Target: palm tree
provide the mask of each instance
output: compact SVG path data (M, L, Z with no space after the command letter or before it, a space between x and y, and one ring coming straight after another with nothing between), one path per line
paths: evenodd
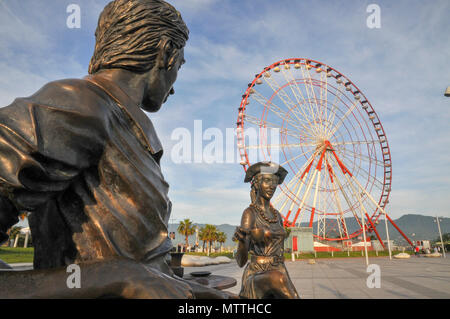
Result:
M218 232L217 235L217 240L220 244L220 252L222 252L222 246L225 242L227 238L227 235L223 232Z
M284 228L286 232L286 237L289 237L290 234L292 229L290 227L286 227L286 225Z
M189 219L184 219L184 221L181 221L177 230L180 234L185 236L186 244L186 251L189 245L188 237L191 235L193 235L195 232L195 227L191 220Z
M206 235L205 227L201 227L199 231L199 240L203 241L202 249L202 253L203 253L205 249L205 245L207 240Z
M17 240L20 235L20 232L22 228L23 227L15 226L9 230L9 235L10 239L15 239L14 244L17 244L16 240Z
M211 246L213 241L217 240L217 230L216 226L208 224L206 224L204 228L204 233L205 237L204 237L206 241L207 241L209 245L208 246L207 255L209 256L211 250Z

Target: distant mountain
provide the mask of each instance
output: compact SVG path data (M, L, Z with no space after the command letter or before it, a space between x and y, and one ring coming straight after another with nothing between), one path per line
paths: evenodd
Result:
M434 221L435 217L416 214L406 214L399 218L394 220L394 222L400 229L411 241L426 240L434 240L438 238L439 234L437 225ZM390 239L399 244L405 244L406 242L403 237L388 220L388 228ZM385 223L383 215L381 216L378 221L376 228L381 238L384 240L386 239ZM346 222L349 232L352 233L357 230L359 226L354 218L346 217ZM450 232L450 218L446 218L442 217L440 224L442 234ZM315 232L317 228L317 221L312 225ZM374 235L375 237L375 233L370 233L369 236ZM306 223L302 224L302 226L306 226Z
M436 217L414 214L407 214L394 221L401 230L408 236L410 240L433 240L439 238L438 226L434 221ZM450 218L441 217L440 220L440 225L442 234L450 233ZM389 232L391 239L395 240L401 236L393 227L389 222ZM385 235L385 226L381 224L381 221L377 228L379 231L381 236ZM382 221L384 224L384 219Z
M433 240L438 238L439 236L437 225L434 221L434 217L415 214L407 214L393 221L411 241L418 240ZM235 231L236 225L223 224L215 226L227 235L227 240L224 245L224 247L234 247L235 243L231 239ZM388 222L389 235L391 240L393 240L398 244L404 244L406 243L398 231ZM186 242L183 236L177 233L176 230L179 224L169 224L169 232L176 232L176 237L174 241L175 245ZM442 234L450 233L450 218L442 217L440 223ZM355 219L347 216L346 223L350 233L356 231L359 227ZM377 230L384 241L386 237L384 217L380 217ZM195 235L189 237L189 241L191 244L195 243ZM313 225L314 232L316 232L317 226L317 221ZM204 224L196 224L200 227L206 226ZM306 223L302 223L302 226L306 226ZM368 235L375 235L373 232ZM202 243L200 240L200 246Z

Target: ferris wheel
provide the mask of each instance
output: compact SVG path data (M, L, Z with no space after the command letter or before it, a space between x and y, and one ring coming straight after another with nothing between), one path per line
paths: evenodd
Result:
M376 228L382 215L390 222L411 245L410 241L392 220L385 210L391 192L392 170L390 147L382 123L368 99L352 81L331 66L310 59L293 58L279 61L263 69L253 80L243 94L238 114L237 127L238 148L242 165L245 171L255 158L277 162L289 172L277 195L272 199L273 206L279 210L286 226L312 226L315 239L327 241L349 240L373 232L384 247L383 242ZM258 140L249 138L249 128L258 131Z

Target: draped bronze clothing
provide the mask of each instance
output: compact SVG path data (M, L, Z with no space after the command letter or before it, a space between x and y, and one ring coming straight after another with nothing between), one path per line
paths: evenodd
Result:
M248 207L244 213L243 221L241 225L242 229L245 229L250 241L249 250L251 257L249 263L247 264L242 277L242 287L239 295L243 298L256 299L266 298L271 295L272 291L263 291L256 283L256 277L263 274L271 277L275 271L278 275L283 278L283 282L278 283L284 287L272 287L279 292L274 293L275 297L284 298L299 298L298 294L290 278L284 262L284 242L286 235L280 214L276 211L277 217L277 222L271 223L261 217L259 213L252 207Z
M159 163L163 150L152 124L144 112L118 87L111 82L87 77L83 79L71 79L51 82L30 97L17 99L10 105L0 109L0 238L5 239L5 231L17 222L19 211L31 211L29 219L35 250L34 269L59 267L76 262L102 259L114 256L121 256L151 264L154 260L158 260L156 267L165 272L169 271L164 257L171 248L171 242L167 235L167 224L171 208L168 192L169 187L162 174Z

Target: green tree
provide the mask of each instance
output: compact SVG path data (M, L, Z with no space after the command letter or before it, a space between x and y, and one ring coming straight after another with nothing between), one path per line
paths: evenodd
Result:
M226 242L227 236L224 232L218 232L217 235L217 240L220 244L220 252L222 252L222 245Z
M449 242L450 240L450 233L445 233L443 234L442 235L442 239L444 243ZM436 241L440 241L439 242L441 241L439 236Z
M288 238L291 232L291 227L285 226L284 227L284 228L286 232L286 235Z
M195 226L190 219L184 219L184 221L181 221L177 230L181 235L185 236L186 245L186 249L188 248L189 244L188 238L189 236L194 234L195 232Z
M202 254L205 251L206 237L205 227L201 227L199 231L199 240L203 241L202 248Z
M216 226L208 224L206 224L204 228L204 235L205 241L208 243L208 247L207 254L209 256L211 250L211 246L213 242L217 240L217 230Z
M442 240L446 251L448 251L450 248L450 243L449 245L450 239L450 233L446 233L442 234ZM439 235L432 243L436 245L439 241L440 244L441 240Z
M13 227L9 230L9 238L11 239L15 239L18 234L20 237L20 232L22 228L22 227L15 226Z

